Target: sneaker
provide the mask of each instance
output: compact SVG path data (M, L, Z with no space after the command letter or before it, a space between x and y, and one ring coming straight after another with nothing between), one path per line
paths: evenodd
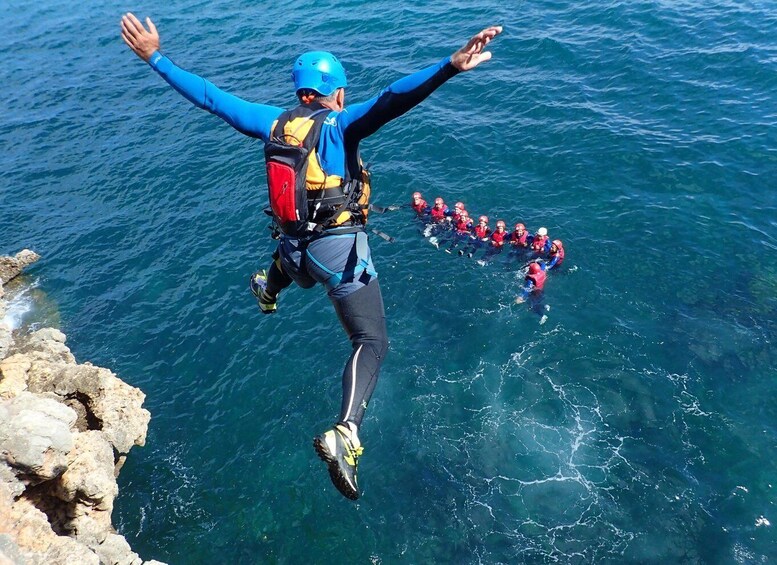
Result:
M250 279L250 287L251 291L257 299L260 310L265 314L271 314L276 312L277 306L277 297L272 297L266 292L267 280L266 270L262 270L253 274Z
M331 481L343 496L351 500L359 499L360 493L357 482L357 467L358 457L362 455L363 449L358 439L354 425L336 424L335 427L314 438L314 447L318 455L327 465Z

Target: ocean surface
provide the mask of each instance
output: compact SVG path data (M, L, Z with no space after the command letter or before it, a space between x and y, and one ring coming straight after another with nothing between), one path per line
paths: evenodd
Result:
M133 449L122 473L113 522L140 556L174 564L333 563L775 563L777 552L777 7L774 2L496 2L316 2L203 1L66 3L7 0L2 3L0 129L0 255L29 247L44 256L10 292L12 321L22 332L51 322L61 326L77 359L108 367L143 392L152 415L146 447ZM406 204L413 191L465 202L470 213L543 227L566 244L566 263L546 284L547 322L514 300L521 282L520 262L502 255L487 265L431 247L409 208L371 217L371 225L397 240L370 239L385 301L391 348L361 431L366 450L359 467L363 497L354 504L338 495L312 448L312 438L334 422L340 406L340 373L350 348L322 289L288 289L274 317L261 316L247 287L249 273L267 264L275 243L268 237L261 145L186 102L128 50L119 37L119 16L128 9L157 23L166 55L244 99L292 107L290 66L301 51L323 48L337 53L349 73L348 101L364 100L392 81L449 55L483 26L502 23L505 32L492 44L493 61L444 85L422 105L362 143L363 157L372 164L375 204Z

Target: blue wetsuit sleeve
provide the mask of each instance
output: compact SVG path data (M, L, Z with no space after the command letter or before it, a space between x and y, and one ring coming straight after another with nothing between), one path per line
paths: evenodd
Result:
M339 120L348 141L357 142L373 134L382 126L405 113L421 102L445 82L460 72L450 62L450 56L435 64L417 72L399 79L383 90L378 95L367 101L347 107L341 114Z
M550 270L557 264L558 260L558 254L551 259L551 260L545 267L545 269L549 271Z
M521 290L520 298L526 299L530 294L534 286L534 282L529 279L530 280L526 280Z
M273 106L251 103L220 89L208 81L197 75L184 70L177 66L169 59L156 51L149 60L149 65L167 82L178 92L193 104L214 114L221 118L234 128L248 136L261 138L265 141L269 139L273 123L284 110Z

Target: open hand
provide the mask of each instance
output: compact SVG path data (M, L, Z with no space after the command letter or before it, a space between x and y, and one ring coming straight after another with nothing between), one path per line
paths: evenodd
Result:
M460 71L467 71L472 69L482 62L490 60L492 55L490 51L483 51L487 44L497 35L502 32L502 26L492 26L483 30L474 36L460 49L451 56L451 64Z
M160 41L158 32L153 22L147 16L146 20L147 30L134 14L128 13L121 18L121 36L124 41L136 55L145 61L148 62L152 54L156 51L160 49Z

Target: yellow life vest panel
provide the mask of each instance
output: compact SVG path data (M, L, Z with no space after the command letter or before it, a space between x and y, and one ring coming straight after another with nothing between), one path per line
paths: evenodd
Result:
M360 166L360 178L347 181L339 175L327 175L320 164L317 153L318 143L323 122L329 112L326 108L315 110L307 106L300 106L294 110L285 112L273 123L271 140L265 144L265 159L267 167L270 202L276 222L285 234L299 237L308 232L319 231L348 224L361 225L367 222L370 195L371 191L369 171ZM294 184L294 197L288 190Z

